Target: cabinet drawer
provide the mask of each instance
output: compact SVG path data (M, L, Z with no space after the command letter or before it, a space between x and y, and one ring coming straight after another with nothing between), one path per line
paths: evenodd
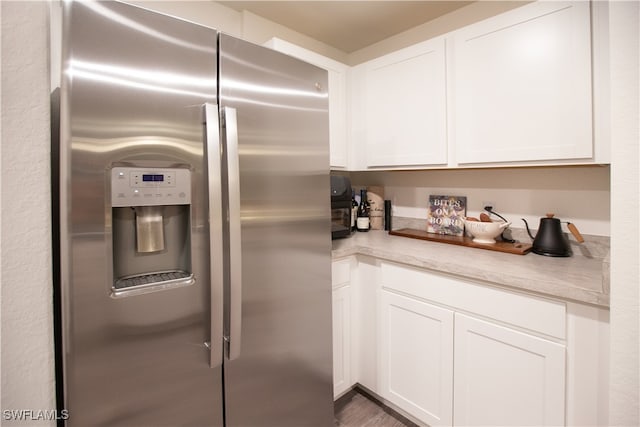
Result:
M336 287L336 286L350 282L350 267L351 263L349 258L345 259L339 260L332 262L332 286Z
M566 339L566 308L565 303L490 287L463 279L448 276L383 261L381 268L383 288L397 291L423 299L530 330L536 332L561 339Z

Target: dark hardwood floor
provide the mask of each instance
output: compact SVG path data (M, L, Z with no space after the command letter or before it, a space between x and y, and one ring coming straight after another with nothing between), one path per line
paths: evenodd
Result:
M338 427L418 427L416 424L408 420L392 409L387 407L359 388L352 390L337 400L334 405L335 413L335 425Z

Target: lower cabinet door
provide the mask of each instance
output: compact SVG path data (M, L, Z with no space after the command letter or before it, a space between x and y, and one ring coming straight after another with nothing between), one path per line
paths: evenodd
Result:
M350 285L347 285L333 290L332 296L333 302L332 306L333 314L333 378L334 398L347 390L351 387L351 371L350 367L351 359L351 335L350 337L351 326L350 318L351 308Z
M515 330L455 313L455 345L454 424L461 426L483 425L500 426L557 426L565 424L565 346Z
M382 290L381 295L381 326L380 355L381 393L382 397L413 416L431 426L452 424L453 370L453 312L415 299Z

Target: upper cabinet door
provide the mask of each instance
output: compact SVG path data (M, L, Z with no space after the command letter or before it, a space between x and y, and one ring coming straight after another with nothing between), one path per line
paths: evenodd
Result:
M452 118L458 164L498 162L520 162L588 159L593 157L591 70L590 19L589 1L570 2L536 2L467 27L453 34L453 99Z
M366 63L364 96L366 136L364 150L368 167L442 165L447 163L446 119L445 38L436 38L389 54Z
M330 138L330 164L331 168L344 169L348 166L347 133L347 114L346 110L347 100L347 71L349 66L278 38L272 38L264 45L271 48L302 60L324 69L328 72Z

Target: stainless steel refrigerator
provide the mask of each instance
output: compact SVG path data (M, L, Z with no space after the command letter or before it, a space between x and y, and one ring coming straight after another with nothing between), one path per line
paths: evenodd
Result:
M70 426L103 425L166 426L333 426L331 339L330 233L327 72L282 54L236 39L209 28L122 3L62 1L62 67L60 88L54 91L53 115L54 234L58 325L59 406L68 410Z

